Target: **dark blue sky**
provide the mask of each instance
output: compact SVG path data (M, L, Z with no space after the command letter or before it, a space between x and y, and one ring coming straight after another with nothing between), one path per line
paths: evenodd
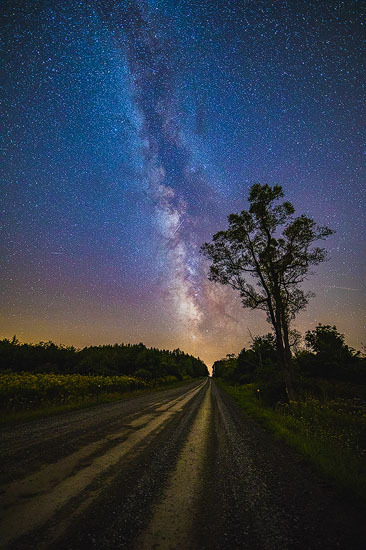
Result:
M304 212L337 231L327 242L331 260L319 267L307 284L318 295L294 324L303 332L320 322L336 324L351 346L359 347L365 339L365 80L364 75L365 29L361 3L354 1L166 1L8 1L3 2L2 24L5 40L4 86L5 110L5 154L2 203L2 298L1 335L28 341L48 340L81 346L89 344L142 341L147 345L184 349L210 362L230 352L238 351L249 342L248 327L255 335L269 331L263 314L243 310L235 293L208 282L198 249L214 232L225 227L227 214L247 207L248 190L253 183L281 184L299 214Z

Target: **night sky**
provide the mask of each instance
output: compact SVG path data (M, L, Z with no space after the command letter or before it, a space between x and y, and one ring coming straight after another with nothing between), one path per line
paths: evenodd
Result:
M305 213L337 232L325 242L331 259L317 268L305 286L317 294L294 324L303 332L320 322L334 324L346 335L346 342L358 349L365 340L365 143L364 90L365 26L360 1L165 0L87 1L7 0L1 4L6 57L3 66L5 118L5 159L3 163L1 251L2 262L1 337L17 336L23 342L53 341L79 347L94 344L130 342L171 349L180 348L210 363L249 344L251 334L264 334L270 330L263 313L242 309L237 293L207 280L207 261L199 253L200 245L226 226L227 214L247 208L247 194L252 183L280 184L299 215Z

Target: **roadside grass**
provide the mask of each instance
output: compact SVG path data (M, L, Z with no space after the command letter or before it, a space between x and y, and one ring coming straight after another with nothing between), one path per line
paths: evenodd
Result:
M278 404L274 409L262 403L254 385L235 386L219 381L220 386L231 395L243 410L273 432L276 437L295 449L314 466L324 476L330 481L345 495L366 501L366 405L359 399L337 399L326 401L322 401L312 398L299 402L290 402L290 404Z
M21 373L0 375L0 426L6 426L48 417L116 401L123 400L158 391L183 386L194 379L186 377L181 381L171 375L150 383L133 377L110 377L102 376L41 374Z
M0 414L0 426L6 426L54 416L75 410L79 410L95 406L99 404L106 403L127 398L144 393L144 390L137 390L134 392L127 393L102 394L95 396L89 396L76 400L76 399L67 403L57 405L55 404L49 404L30 409L17 410L13 409L1 409Z

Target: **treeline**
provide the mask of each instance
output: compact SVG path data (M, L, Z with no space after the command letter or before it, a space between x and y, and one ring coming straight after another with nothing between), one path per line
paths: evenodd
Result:
M295 332L293 340L293 363L297 395L311 395L318 396L324 389L329 392L331 388L351 386L363 386L360 393L366 393L366 357L362 357L360 352L353 349L346 344L344 336L338 332L335 326L319 324L314 330L305 332L305 347L299 347L299 334ZM237 357L232 354L227 355L225 359L215 362L213 366L213 376L221 378L231 384L241 385L255 383L260 396L269 403L275 403L286 399L285 387L281 367L278 360L274 335L270 333L263 336L254 337L250 347L241 351Z
M126 375L144 379L148 381L163 378L167 376L173 376L180 380L186 377L196 378L208 375L207 367L201 360L185 353L178 349L172 351L148 348L142 343L136 345L122 344L95 346L86 347L80 350L73 347L58 345L52 342L41 342L37 344L20 343L15 336L12 340L4 339L0 341L0 372L21 372L67 374L85 374L109 376L117 376Z

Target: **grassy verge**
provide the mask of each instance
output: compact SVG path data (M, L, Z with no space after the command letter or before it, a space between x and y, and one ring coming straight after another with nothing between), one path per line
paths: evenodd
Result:
M75 397L64 403L46 403L30 408L19 409L0 408L0 426L4 427L34 420L50 417L77 410L80 410L103 404L132 398L169 389L173 389L185 385L194 379L180 381L167 382L154 386L150 386L140 389L129 390L124 392L100 393L96 395L88 395Z
M345 495L358 498L365 502L366 495L366 409L358 402L352 404L352 400L338 400L323 402L312 399L302 402L295 402L273 408L265 406L256 395L256 390L253 385L239 386L235 387L223 382L218 383L233 398L244 411L257 420L277 437L296 450Z

